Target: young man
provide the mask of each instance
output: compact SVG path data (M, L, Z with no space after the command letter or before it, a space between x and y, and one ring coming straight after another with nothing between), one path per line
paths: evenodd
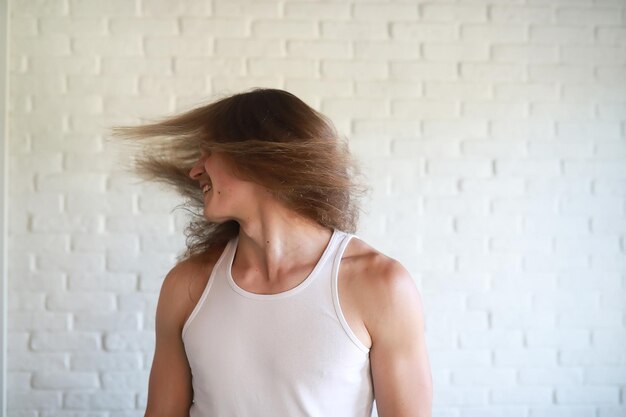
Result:
M358 168L328 119L285 90L259 89L229 97L155 124L124 129L126 135L137 138L166 138L159 146L149 147L154 152L167 152L168 158L144 158L138 171L171 184L197 204L200 219L190 224L187 253L165 277L156 312L156 346L150 377L146 416L235 417L269 416L370 417L375 398L379 417L430 417L432 406L432 379L424 335L422 300L411 276L399 262L379 252L354 234L359 211L354 199L359 189L350 171Z

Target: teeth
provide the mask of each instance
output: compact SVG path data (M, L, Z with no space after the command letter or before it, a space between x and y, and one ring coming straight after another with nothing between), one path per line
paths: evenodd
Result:
M212 187L211 185L207 184L205 184L202 190L204 192L202 193L207 193Z

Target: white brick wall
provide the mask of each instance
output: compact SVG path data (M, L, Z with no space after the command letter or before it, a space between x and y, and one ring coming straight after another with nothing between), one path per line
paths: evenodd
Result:
M626 5L623 0L324 1L160 0L16 0L11 2L10 64L9 297L8 407L10 417L143 416L149 371L154 347L154 315L160 283L183 244L183 215L169 211L181 201L164 189L126 176L117 166L124 153L106 141L106 128L113 124L132 123L190 107L216 96L258 86L287 88L332 118L363 162L374 189L359 235L403 263L417 280L425 302L427 335L435 385L435 417L614 417L626 415Z

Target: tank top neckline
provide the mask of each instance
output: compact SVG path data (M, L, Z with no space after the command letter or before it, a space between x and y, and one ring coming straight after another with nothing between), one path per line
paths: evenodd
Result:
M242 288L236 284L232 276L232 267L239 239L239 234L230 241L229 257L226 263L226 278L233 290L242 296L253 299L262 300L279 299L289 297L301 291L309 285L318 274L320 270L325 263L334 245L336 237L339 235L339 230L333 227L333 231L329 241L321 256L312 270L305 279L296 286L288 290L277 293L267 294L253 293Z

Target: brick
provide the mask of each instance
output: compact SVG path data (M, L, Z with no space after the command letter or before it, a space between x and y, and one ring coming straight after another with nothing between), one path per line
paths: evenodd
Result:
M31 389L23 390L12 389L8 390L7 401L7 407L9 410L24 409L26 404L30 407L49 410L54 410L61 409L62 405L62 392L46 390L33 390Z
M317 36L317 27L312 21L304 20L289 20L291 21L274 19L258 19L260 20L253 21L251 27L251 35L261 39L274 38L290 38L294 39L311 38Z
M356 41L354 43L354 55L356 59L373 59L390 60L388 59L401 60L418 59L420 56L420 52L419 45L413 42L395 41Z
M162 285L162 279L161 277L158 287L153 291L145 293L138 293L138 292L126 294L119 294L118 298L119 302L119 307L117 308L121 311L130 311L145 310L147 314L153 315L155 313L160 289Z
M459 39L459 30L457 25L442 23L433 24L429 23L392 22L390 25L390 34L393 39L426 41L445 42L455 41Z
M149 57L199 57L211 55L213 47L210 38L205 38L187 35L186 37L181 36L175 37L154 36L148 37L144 40L145 55ZM130 55L139 55L139 53L134 53Z
M9 289L19 291L43 291L58 290L59 288L63 288L65 280L63 273L56 273L47 271L45 272L29 272L21 275L19 280L9 280Z
M147 234L141 236L141 249L151 252L166 252L170 253L177 252L182 248L185 247L185 237L181 234L177 234L171 235L162 235L160 234L152 236ZM185 226L189 223L186 219L181 226Z
M110 332L104 335L104 346L106 350L115 352L120 351L136 352L138 350L145 351L154 350L154 331L141 332L133 331L131 332Z
M387 77L388 71L387 66L384 62L378 61L367 61L361 60L357 61L347 60L325 60L321 62L321 73L324 77L328 77L332 79L349 79L360 80L383 79Z
M59 74L55 74L50 76L45 79L39 76L35 76L34 74L11 74L9 83L14 86L13 89L15 95L31 95L36 92L39 94L49 95L56 94L56 95L65 94L67 89L64 77Z
M295 3L289 2L284 4L284 16L290 18L303 18L308 19L314 16L316 19L349 19L351 16L351 4L346 4L324 3L309 1L311 2L299 2Z
M169 94L188 94L199 91L208 91L207 87L206 76L202 75L190 76L175 75L177 76L144 76L139 79L139 93L142 94L154 95Z
M102 36L107 34L107 21L101 16L96 16L89 18L81 18L75 16L58 18L49 17L39 20L39 29L41 34L46 36L53 35L64 35L68 34L84 36L85 35L100 35ZM63 2L56 2L59 4Z
M590 46L564 45L561 49L561 61L565 64L581 65L591 62L600 65L623 65L626 61L626 55L623 50L623 49L618 46L602 46L598 45Z
M388 114L388 108L386 102L348 98L330 98L322 101L322 112L347 114L356 117L363 117L382 116Z
M68 280L68 289L73 293L76 291L112 291L118 293L126 293L131 292L136 288L137 280L134 274L126 273L121 273L117 274L113 273L105 273L101 274L95 273L86 273L76 272L69 275ZM116 247L118 250L120 247Z
M66 15L68 12L68 3L64 0L55 1L37 0L39 1L20 2L11 5L11 13L17 16L35 16L47 18Z
M87 137L84 135L79 135L68 133L58 133L47 135L38 135L32 138L32 148L34 154L41 154L41 157L48 157L50 160L49 164L55 161L57 157L53 152L59 152L58 157L62 165L63 155L67 152L96 152L102 149L101 139L94 137Z
M8 372L6 376L7 383L12 389L16 389L23 390L30 388L30 384L31 376L30 372Z
M76 350L80 351L98 349L100 345L100 336L95 333L81 333L73 331L67 332L59 332L37 332L32 335L31 339L30 348L35 351L72 351Z
M559 55L557 46L553 45L535 45L530 44L526 45L492 45L492 57L494 62L523 63L532 63L545 64L552 63L557 64L559 61Z
M535 24L552 24L554 17L554 9L551 7L536 7L524 5L523 6L515 5L489 5L489 17L491 21L502 23Z
M296 40L294 41L287 41L287 55L291 57L307 58L314 59L335 58L340 59L352 56L352 48L350 43L345 41L332 40L326 41L300 41Z
M73 15L81 17L86 16L90 17L106 15L109 16L134 16L138 15L138 5L136 0L113 0L105 2L100 2L96 0L69 0L70 12Z
M557 365L557 352L553 349L517 349L515 350L496 350L494 359L496 366L505 366L507 367L516 366L545 367ZM515 389L523 389L518 387Z
M508 388L504 388L494 388L491 392L491 401L496 404L534 404L552 404L552 387L518 387Z
M526 71L524 66L520 65L497 63L460 63L460 76L464 81L477 82L484 82L488 81L495 82L516 82L524 81L526 76Z
M569 348L586 348L590 346L591 337L588 329L553 329L547 328L545 329L529 329L526 333L527 346L533 348L552 348L556 349ZM545 379L548 381L552 380L556 383L573 383L580 378L580 370L563 376L571 376L568 381L559 375L555 374L552 369L536 369L536 374L530 370L526 372L522 371L520 374L520 382L528 384L532 384L535 377L540 377L546 372L550 372L552 378ZM545 311L550 311L555 308L548 307ZM565 369L560 369L565 372Z
M584 27L569 25L558 26L550 25L531 25L529 29L529 38L530 42L535 43L564 44L591 44L594 40L594 34L591 27Z
M53 271L58 271L62 270L67 271L87 271L92 272L104 270L104 258L103 254L69 253L61 255L49 253L42 253L37 256L37 268ZM81 230L77 228L73 230Z
M19 193L10 193L12 200L9 204L9 210L16 210L18 205L21 209L31 213L37 212L42 207L46 207L46 209L49 213L60 214L63 204L63 196L59 193L55 193L39 192L35 194L31 190L27 193L23 191Z
M48 234L42 233L35 236L31 234L15 234L12 236L11 243L12 248L16 251L27 252L52 251L59 254L66 253L69 249L70 245L69 244L70 240L69 236L62 234Z
M349 22L331 21L320 21L320 32L321 38L347 40L359 40L380 39L384 39L388 38L388 32L386 22L363 22L353 21Z
M119 371L140 370L142 361L140 352L124 353L100 352L85 352L83 353L77 352L70 355L71 369L78 371Z
M183 17L180 21L182 35L199 36L209 36L217 38L226 37L250 37L248 22L244 19L223 19L214 17L210 19L191 17Z
M39 371L33 374L32 381L32 388L41 389L86 388L99 388L100 386L98 375L95 373L80 372L72 371L58 371L54 372L48 371L47 372Z
M78 56L92 56L96 55L115 56L136 56L142 54L142 38L138 35L125 35L116 37L110 36L83 36L72 39L72 50ZM148 38L147 43L152 42Z
M524 337L521 330L493 330L479 331L474 330L470 331L460 331L458 337L460 346L465 349L521 349L524 343ZM468 382L474 380L483 380L483 373L478 374L470 368L466 373L463 369L463 380ZM494 369L493 372L501 374L501 370ZM453 375L454 376L458 371L455 371Z
M293 93L298 97L302 97L308 104L312 98L321 96L323 97L331 95L334 96L342 96L346 97L352 95L352 82L348 80L328 80L289 78L285 78L285 89ZM357 91L358 91L360 82L355 82ZM370 95L363 91L362 90L362 95ZM375 80L370 82L376 84ZM363 83L368 83L368 81L363 81Z
M70 94L79 94L85 91L89 91L93 93L130 95L138 93L137 84L137 78L125 76L106 76L100 75L96 76L88 75L71 75L67 77L67 89Z
M556 323L556 317L555 313L549 312L529 312L518 310L503 310L492 316L492 325L493 329L506 329L530 331L537 329L546 329L546 331L553 331ZM506 356L506 350L502 350L499 358L499 362L512 363L509 367L524 361L524 350L518 349L517 351ZM557 354L556 349L545 349L539 353L538 362L545 364L556 363Z
M600 44L601 43L619 46L626 37L626 28L618 26L608 26L606 27L598 27L596 31L596 38Z
M102 75L128 75L128 68L133 68L133 74L138 76L143 74L152 75L169 75L173 74L173 68L172 59L166 57L162 58L136 57L105 57L101 57L102 63Z
M577 271L570 271L561 273L557 276L560 287L582 292L586 292L588 293L595 290L600 290L604 292L610 292L619 291L620 283L620 279L619 275L613 271L606 271L591 280L590 277L594 272L591 268L584 268ZM571 236L572 239L581 239L586 238L583 236ZM606 257L610 256L611 254L607 252Z
M143 1L140 1L140 10L142 17L146 16L157 17L167 17L183 15L183 16L196 15L209 16L211 11L211 3L203 2L173 2L166 0L147 0Z
M487 20L487 8L485 5L477 4L446 4L431 3L427 4L421 5L421 14L423 19L427 21L478 22L483 22Z
M214 77L218 75L244 75L246 72L246 64L244 59L238 58L192 58L174 58L174 67L175 77L164 77L147 79L142 81L147 87L146 91L150 91L154 94L160 94L167 93L180 95L183 94L190 94L194 92L208 92L209 88L209 80L204 78L208 75ZM182 78L178 83L175 80Z
M282 8L282 4L274 1L257 1L251 2L247 1L243 2L234 1L232 2L218 2L212 3L213 10L212 11L214 16L229 16L240 17L245 15L249 16L253 16L257 18L276 18L282 16L281 10Z
M425 119L435 119L449 117L457 115L460 113L458 103L453 100L445 100L441 99L437 100L396 99L391 102L391 111L394 117L406 118L407 117L419 117Z
M35 56L41 59L48 56L53 57L69 56L71 54L70 43L70 38L64 34L62 35L49 35L44 38L38 37L39 36L31 37L11 38L11 50L19 51L28 56Z
M460 36L465 40L474 41L489 41L494 43L513 42L523 42L528 39L527 28L523 25L505 24L478 25L480 24L466 24L461 26Z
M620 395L618 387L558 387L556 390L556 399L559 404L596 404L599 402L603 404L619 404Z
M145 233L164 232L168 230L171 224L171 219L169 216L162 214L145 214L140 216L118 215L109 216L106 220L106 230L114 232L132 232Z
M480 43L464 42L459 42L455 43L425 43L423 46L424 59L428 61L449 61L447 62L486 60L489 58L489 52L488 45Z
M587 7L565 7L556 9L555 14L557 24L590 26L597 25L614 25L620 23L619 8L600 7L596 7L591 8Z
M16 332L8 332L9 336L7 347L7 351L11 356L15 352L22 352L27 350L30 337L30 334L27 332L20 332L14 331Z
M139 236L130 233L126 234L120 234L96 235L89 233L74 233L72 236L72 251L79 252L103 252L109 250L115 250L124 252L130 254L139 254Z
M34 232L42 232L46 233L51 232L99 232L102 228L102 220L100 216L96 216L57 215L42 215L34 214L30 223L30 230Z
M353 15L356 19L373 20L378 21L383 20L416 20L418 16L418 8L416 4L379 4L355 3L353 7Z
M105 391L87 392L73 391L66 394L64 398L64 406L71 409L84 410L127 410L127 412L134 410L135 400L136 393L125 391Z
M494 384L498 386L513 386L516 382L516 376L514 370L498 369L486 369L481 372L477 372L471 369L457 369L452 374L452 379L455 385L484 386L490 386Z
M143 17L138 18L118 17L114 17L109 20L109 24L108 26L111 34L116 35L124 35L129 34L146 36L161 35L175 35L179 33L178 25L176 20L171 18L167 19L158 19ZM185 26L185 20L183 20L183 29Z
M144 392L148 389L149 376L150 372L146 371L140 372L136 370L132 372L117 372L105 371L102 375L102 384L104 389L108 389L125 390L139 392Z
M390 65L390 74L394 79L403 80L411 80L440 81L454 81L458 78L457 67L454 63L414 62L392 61Z
M84 97L66 95L62 97L58 97L53 95L47 96L43 95L39 95L33 99L33 113L46 112L81 114L94 114L101 113L103 108L101 96L93 95L82 96Z
M489 394L487 387L443 387L438 390L438 397L444 404L448 404L459 407L468 408L472 410L476 409L481 405L485 405L489 402L488 398ZM483 411L481 415L485 415ZM493 406L490 405L491 410Z
M490 362L490 352L486 349L466 349L462 350L458 349L453 349L445 350L443 349L432 353L431 360L432 366L436 368L439 366L443 367L462 368L481 366L488 366Z
M54 293L48 294L47 298L46 307L49 311L64 311L68 312L87 311L94 309L98 311L114 311L116 302L114 294L101 293L83 293L79 292L65 293L58 291ZM76 316L75 320L80 319Z
M626 371L626 367L622 366L618 366L614 368L606 367L596 368L596 367L585 369L585 383L590 384L598 385L603 384L612 384L619 385L623 380L623 376ZM621 341L624 343L624 340Z
M281 74L288 76L302 76L308 78L313 78L317 73L318 64L313 59L279 58L260 58L250 58L248 63L249 73L253 76L270 76L276 73L276 68L281 68Z
M45 294L41 293L19 293L17 294L12 294L12 297L8 299L8 311L13 312L13 311L32 312L40 312L44 310L45 300Z
M64 313L58 313L35 311L29 312L16 312L12 314L12 318L9 324L9 329L12 330L22 329L27 330L66 330L69 326L69 315Z
M211 57L211 61L217 59L218 57L222 59L230 57L241 58L242 56L249 57L274 57L285 56L283 41L278 39L240 39L220 37L216 39L214 48L216 57ZM293 45L304 45L317 46L317 41L295 41L290 40L287 45ZM292 56L298 56L297 53L298 46L294 46L291 51L296 50L296 55Z
M153 276L157 279L161 280L169 268L171 268L173 261L173 256L161 253L155 253L143 252L139 255L135 257L131 257L126 254L119 252L111 252L107 258L107 270L114 272L136 272L140 271L147 276Z
M122 312L115 312L110 308L104 308L100 309L95 309L99 313L94 313L84 312L74 317L74 329L80 331L93 331L97 330L104 331L127 331L138 330L140 325L139 317L136 312L120 313ZM109 311L108 313L104 312L100 313L102 311Z

